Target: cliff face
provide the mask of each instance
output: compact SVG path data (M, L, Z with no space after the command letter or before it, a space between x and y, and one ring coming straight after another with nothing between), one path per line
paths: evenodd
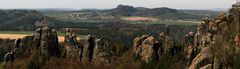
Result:
M219 13L214 19L209 22L204 21L207 23L209 28L209 33L212 35L211 40L209 46L204 47L202 48L200 53L193 59L192 63L189 67L189 69L204 68L212 68L216 69L223 68L238 68L238 66L235 66L231 63L235 63L239 64L240 63L236 61L240 60L238 58L240 54L239 49L239 26L240 22L239 21L240 7L240 3L235 3L229 11L229 13ZM207 60L210 62L203 62ZM203 64L203 63L208 65L200 65ZM209 55L211 56L206 56Z
M185 61L190 64L183 64L188 66L184 68L195 69L205 69L212 68L216 69L227 68L238 68L237 64L239 64L240 50L239 52L240 44L240 34L239 36L240 29L239 25L240 23L239 19L240 20L239 16L240 12L240 3L235 3L229 11L228 13L224 12L219 13L214 19L209 19L211 18L205 17L203 18L201 23L198 27L198 31L195 35L191 34L193 39L191 40L185 39L186 41L190 41L191 43L184 44L184 48L186 49L187 53L188 54L184 54L178 53L179 54L174 54L174 52L178 52L177 47L171 39L166 37L170 35L165 33L168 33L166 32L160 34L160 36L159 40L154 40L153 36L153 40L152 41L148 41L149 35L143 35L142 37L138 37L134 39L133 46L133 52L143 61L147 62L148 63L152 61L150 60L158 60L160 59L160 62L165 60L161 60L167 56L172 55L171 58L175 56L180 54L183 56L187 56L186 60ZM186 34L189 35L185 37L189 37L190 34ZM152 42L149 45L148 42ZM153 57L157 56L157 58ZM156 44L159 43L161 44Z

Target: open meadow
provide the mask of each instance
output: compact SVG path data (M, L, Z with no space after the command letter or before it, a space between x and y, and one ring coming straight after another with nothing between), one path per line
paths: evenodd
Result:
M29 35L32 35L33 31L0 31L0 38L5 39L15 39L22 38ZM64 33L58 32L58 40L59 42L63 42L64 40ZM78 35L78 40L81 38L83 38L87 35Z

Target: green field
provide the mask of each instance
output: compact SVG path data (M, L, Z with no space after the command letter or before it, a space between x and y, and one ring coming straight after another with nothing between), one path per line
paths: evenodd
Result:
M0 31L0 34L26 34L24 35L32 34L35 32L33 31ZM66 33L61 32L57 32L58 35L64 35Z
M173 25L199 25L199 23L197 22L191 21L187 22L181 21L170 21L168 22L127 22L130 24L134 24L147 25L160 24Z
M34 31L0 31L0 34L18 34L29 35L34 33ZM57 32L58 36L64 36L66 34L63 32ZM78 35L76 36L83 37L88 36L86 35Z
M0 31L0 34L27 34L25 35L30 34L31 34L35 31Z

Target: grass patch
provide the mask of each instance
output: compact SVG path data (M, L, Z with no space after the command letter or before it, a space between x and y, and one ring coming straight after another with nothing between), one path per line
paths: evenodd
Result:
M0 34L23 34L28 35L26 34L31 34L35 31L0 31Z
M0 34L16 34L29 35L34 33L34 31L0 31ZM66 34L63 32L57 32L58 36L64 36ZM88 35L86 35L76 35L79 37L84 37Z
M161 24L174 25L198 25L199 23L195 21L171 21L169 22L127 22L130 24L135 24L144 25L148 25Z

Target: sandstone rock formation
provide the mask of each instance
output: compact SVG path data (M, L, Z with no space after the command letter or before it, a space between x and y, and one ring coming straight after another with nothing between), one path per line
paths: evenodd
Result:
M79 59L83 62L91 62L97 64L105 64L110 63L113 59L114 61L114 53L110 48L108 41L109 43L109 41L102 38L100 39L98 39L92 35L89 35L87 36L83 39L79 40L74 43L76 45L72 46L67 43L64 47L66 51L66 57L71 58L81 58ZM72 33L74 33L73 31ZM68 39L67 37L66 39Z
M0 47L1 45L0 49L0 53L1 57L0 55L0 61L3 62L4 60L4 55L6 55L6 53L10 52L15 48L14 44L15 46L14 41L15 40L9 39L0 39Z
M140 56L141 59L146 62L150 62L151 60L155 60L154 59L157 55L155 54L159 51L155 51L154 46L155 40L153 36L149 35L144 35L141 37L136 37L134 40L133 53L134 51L135 55Z
M189 68L190 69L197 69L198 64L200 64L203 60L207 60L205 62L211 63L213 60L212 61L213 55L209 47L205 47L203 48L202 48L201 52L194 58Z
M208 69L208 68L219 69L231 68L230 64L232 63L232 58L236 57L237 53L238 47L236 47L238 44L239 39L238 35L239 29L239 17L238 19L239 10L237 9L240 9L238 6L240 5L239 3L237 3L233 5L228 14L224 13L223 12L218 14L214 20L210 21L208 25L209 27L209 33L211 34L210 38L211 40L209 45L203 48L200 52L194 59L189 67L189 69L195 69L199 68ZM204 61L204 60L208 60L209 62ZM235 35L237 36L234 36Z
M66 28L66 33L64 39L64 43L68 45L73 46L77 44L77 36L75 32L74 32L72 28Z
M94 48L93 61L95 64L107 64L112 62L115 58L114 54L116 54L110 49L109 42L109 41L105 39L96 39L95 41L95 45L96 44Z
M26 36L21 39L18 40L22 40L17 42L17 43L21 45L17 45L16 50L18 56L19 54L19 58L23 53L26 54L26 53L30 54L34 51L36 51L41 55L37 55L45 58L47 57L54 56L60 56L60 49L58 41L57 34L55 30L50 28L51 27L45 27L37 29L33 35Z

